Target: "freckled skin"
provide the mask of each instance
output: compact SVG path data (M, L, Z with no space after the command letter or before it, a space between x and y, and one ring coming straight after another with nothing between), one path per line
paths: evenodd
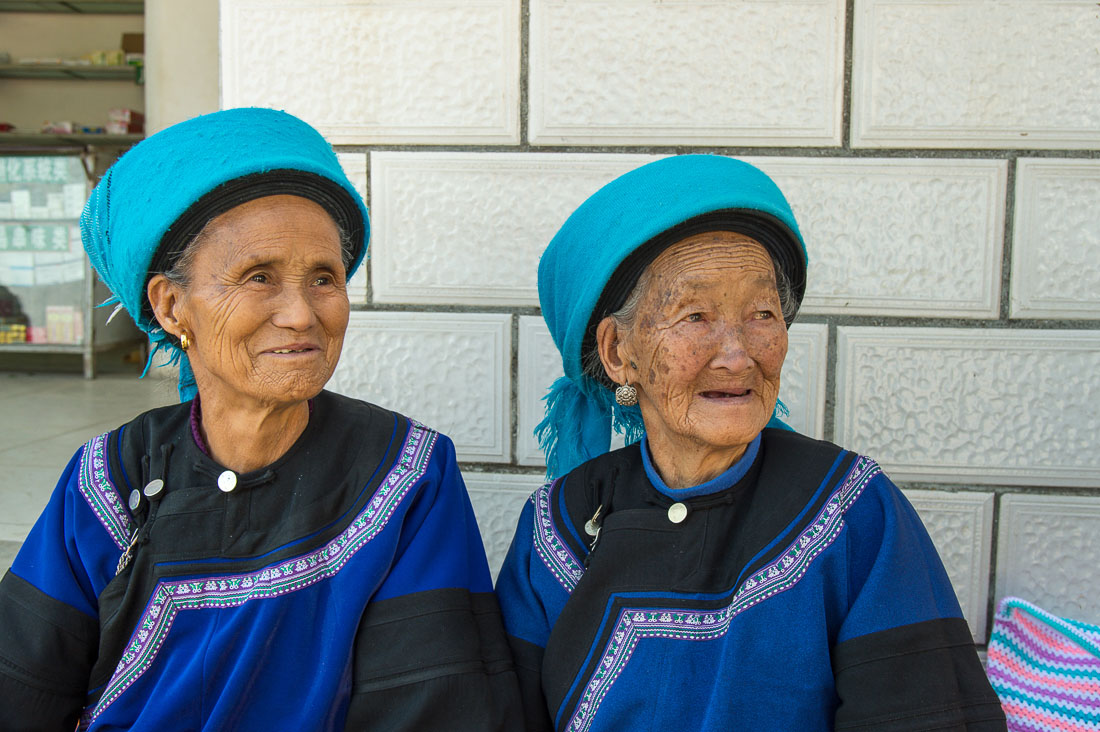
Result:
M686 238L664 251L650 264L650 285L642 295L632 329L620 333L610 317L601 322L596 335L601 358L609 377L618 384L629 382L636 387L654 463L669 487L693 486L717 476L735 462L770 419L778 397L781 370L787 351L787 330L783 320L772 261L765 248L751 238L729 232L710 232Z
M149 283L149 297L159 322L171 333L187 332L193 344L187 352L203 403L203 429L217 458L218 431L229 419L246 435L261 427L245 427L249 420L274 432L271 453L290 446L308 420L307 400L318 394L335 370L350 314L338 228L322 206L298 196L282 195L261 198L239 205L209 222L195 256L189 284L184 289L157 275ZM225 434L223 455L230 455L244 436ZM237 464L261 467L266 456L251 453ZM289 347L305 351L294 354L274 353ZM222 419L207 419L215 415L229 415Z

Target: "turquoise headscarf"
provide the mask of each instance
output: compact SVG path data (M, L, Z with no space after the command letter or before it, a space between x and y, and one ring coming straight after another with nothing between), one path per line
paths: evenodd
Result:
M98 275L114 295L107 303L123 306L152 342L149 364L160 350L169 353L169 362L180 364L180 400L192 399L197 390L187 357L174 338L161 329L153 317L146 296L146 284L153 273L163 270L209 220L237 205L266 195L289 194L310 198L324 207L357 247L347 272L350 278L364 258L369 238L369 218L364 202L343 171L329 143L307 123L285 112L259 108L240 108L211 113L171 126L137 144L112 166L92 192L81 217L82 243Z
M547 247L539 263L538 284L541 312L562 358L565 376L554 382L546 396L546 417L535 430L546 456L548 477L562 476L576 466L609 450L612 427L625 434L627 443L640 439L644 430L639 408L616 405L612 390L584 373L584 349L591 346L590 328L601 297L612 281L632 285L643 267L663 249L695 231L728 230L752 236L769 250L794 287L796 306L803 298L808 260L805 245L790 207L776 184L760 170L742 161L714 155L685 155L660 159L621 176L592 195L569 217ZM768 426L787 427L774 415Z

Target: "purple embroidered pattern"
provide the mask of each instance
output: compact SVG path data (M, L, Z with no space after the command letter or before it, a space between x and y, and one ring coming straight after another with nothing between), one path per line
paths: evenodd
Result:
M179 581L162 581L158 585L97 705L84 713L82 729L91 723L150 667L167 637L177 614L185 610L236 607L248 602L279 596L305 588L337 574L355 554L383 530L403 499L424 473L437 438L437 433L412 421L399 459L382 482L367 506L341 534L322 547L311 552L256 571L228 576L201 578Z
M534 546L543 563L563 587L571 593L584 572L583 567L568 549L554 530L550 506L550 491L553 484L547 482L533 493L530 499L534 505Z
M131 533L129 513L124 506L108 476L106 449L108 432L92 439L85 444L79 465L78 482L79 490L83 497L120 550L124 550L128 544Z
M643 639L652 637L694 641L709 640L725 635L733 618L748 609L792 587L803 577L815 558L831 545L844 527L843 515L860 495L870 480L882 471L875 462L860 456L843 483L829 498L817 516L779 558L744 581L727 607L711 612L678 609L624 608L619 615L615 629L566 729L572 732L585 732L591 728L600 705L628 663L638 643Z

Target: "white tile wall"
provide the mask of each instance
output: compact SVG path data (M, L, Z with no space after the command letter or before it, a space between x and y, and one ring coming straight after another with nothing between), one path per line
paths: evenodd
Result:
M1086 148L1100 145L1100 56L1097 52L1097 8L1095 2L1080 0L855 0L852 87L852 144L861 147Z
M1100 487L1100 451L1096 451L1096 435L1100 433L1100 415L1095 396L1100 390L1100 331L1007 330L842 327L838 329L836 441L879 460L895 480L931 480L957 484L961 480L983 484L1018 484Z
M895 481L1047 486L1042 495L1010 495L1001 500L996 592L1014 592L1065 615L1099 620L1100 499L1052 495L1061 487L1100 487L1100 331L999 328L849 327L850 316L999 318L1008 172L1017 166L1009 298L1012 318L1100 319L1100 160L1088 159L1100 145L1100 10L1089 0L465 0L221 0L221 105L268 105L300 115L338 145L437 145L423 152L343 152L339 158L356 185L372 196L371 261L348 286L353 303L496 309L497 314L355 312L332 388L402 411L452 436L462 461L504 463L532 466L543 466L532 428L543 416L542 394L560 372L560 361L540 317L518 317L516 403L511 404L511 308L537 306L536 267L539 256L566 217L599 186L656 156L633 154L641 144L697 152L713 145L836 148L841 144L846 7L853 8L851 142L856 148L900 148L877 158L768 156L747 158L773 176L792 204L808 243L811 265L804 314L829 314L837 325L836 395L825 394L828 327L801 323L792 328L781 396L798 431L821 437L826 397L835 397L835 441L877 458ZM976 638L984 641L992 526L990 493L909 491L946 564ZM542 478L538 474L467 473L468 485L495 575L523 502ZM600 146L599 154L519 152L521 13L529 10L527 136L535 148L560 144ZM983 150L973 158L925 158L924 148ZM1027 150L1084 149L1077 160L1028 157ZM23 517L15 513L0 538L22 538ZM477 153L468 145L513 146Z
M656 158L649 156L615 155L472 153L374 153L370 154L375 238L372 247L372 279L375 301L389 303L514 305L537 305L537 264L541 253L568 216L590 195L617 176Z
M805 312L995 317L999 300L1006 166L1002 161L834 160L768 158L748 158L774 177L787 194L808 243L812 263ZM372 283L377 301L406 303L537 304L536 273L538 257L569 214L594 191L617 176L656 158L650 156L614 155L471 153L373 153L371 160L373 203Z
M1019 159L1017 167L1012 265L1011 311L1013 317L1036 318L1100 318L1100 214L1100 160L1063 160Z
M517 448L517 461L522 465L545 466L544 456L533 433L536 425L545 417L545 403L543 399L552 383L563 374L560 355L556 348L542 317L523 316L519 320L518 346L519 350L517 381L517 419L518 423Z
M520 512L531 493L544 482L542 475L518 474L497 474L468 472L463 475L469 492L484 544L492 575L495 580L516 530Z
M627 0L530 0L530 95L529 136L532 143L694 144L837 145L840 141L844 13L844 0L695 1Z
M541 317L520 317L519 330L518 411L517 459L520 465L544 466L544 457L533 434L534 428L544 417L545 403L542 399L552 382L562 375L561 358ZM788 423L799 432L819 438L823 437L827 330L825 325L795 323L789 332L789 348L782 375L780 397L791 411Z
M971 317L997 317L999 302L1007 165L1001 160L852 159L767 158L748 159L775 179L791 204L808 247L810 262L804 312L813 313Z
M337 153L338 160L343 170L362 198L366 200L368 195L367 188L367 157L365 153ZM356 273L348 282L347 287L350 301L354 304L362 304L367 302L368 276L368 263L365 259ZM368 259L370 253L368 246Z
M996 597L1017 596L1034 603L1055 614L1091 623L1100 621L1100 498L1039 495L1006 495L1001 498L996 579Z
M796 323L788 330L788 351L781 374L780 398L791 412L786 422L799 433L821 439L824 435L824 419L828 334L828 326L821 324L808 324Z
M448 435L455 443L459 460L505 462L510 459L510 419L509 415L511 331L510 315L390 312L353 312L339 365L327 388L398 411Z
M267 106L281 108L310 122L335 144L404 143L514 143L519 141L519 0L327 0L324 4L307 0L221 0L221 106Z
M913 505L929 533L943 562L976 642L986 642L986 626L993 520L994 496L990 493L953 493L923 490L906 490L905 494Z

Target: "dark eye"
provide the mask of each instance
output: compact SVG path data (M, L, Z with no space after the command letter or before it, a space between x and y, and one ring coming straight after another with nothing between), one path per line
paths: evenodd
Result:
M249 280L253 282L262 283L267 283L268 279L267 275L262 273L257 273L250 276Z
M333 278L328 275L321 275L314 280L314 284L320 286L325 286L329 285L333 283Z
M702 322L704 318L703 314L698 312L694 312L689 314L685 319L689 322Z
M755 319L760 320L772 319L776 316L772 311L768 310L759 310L754 315Z

